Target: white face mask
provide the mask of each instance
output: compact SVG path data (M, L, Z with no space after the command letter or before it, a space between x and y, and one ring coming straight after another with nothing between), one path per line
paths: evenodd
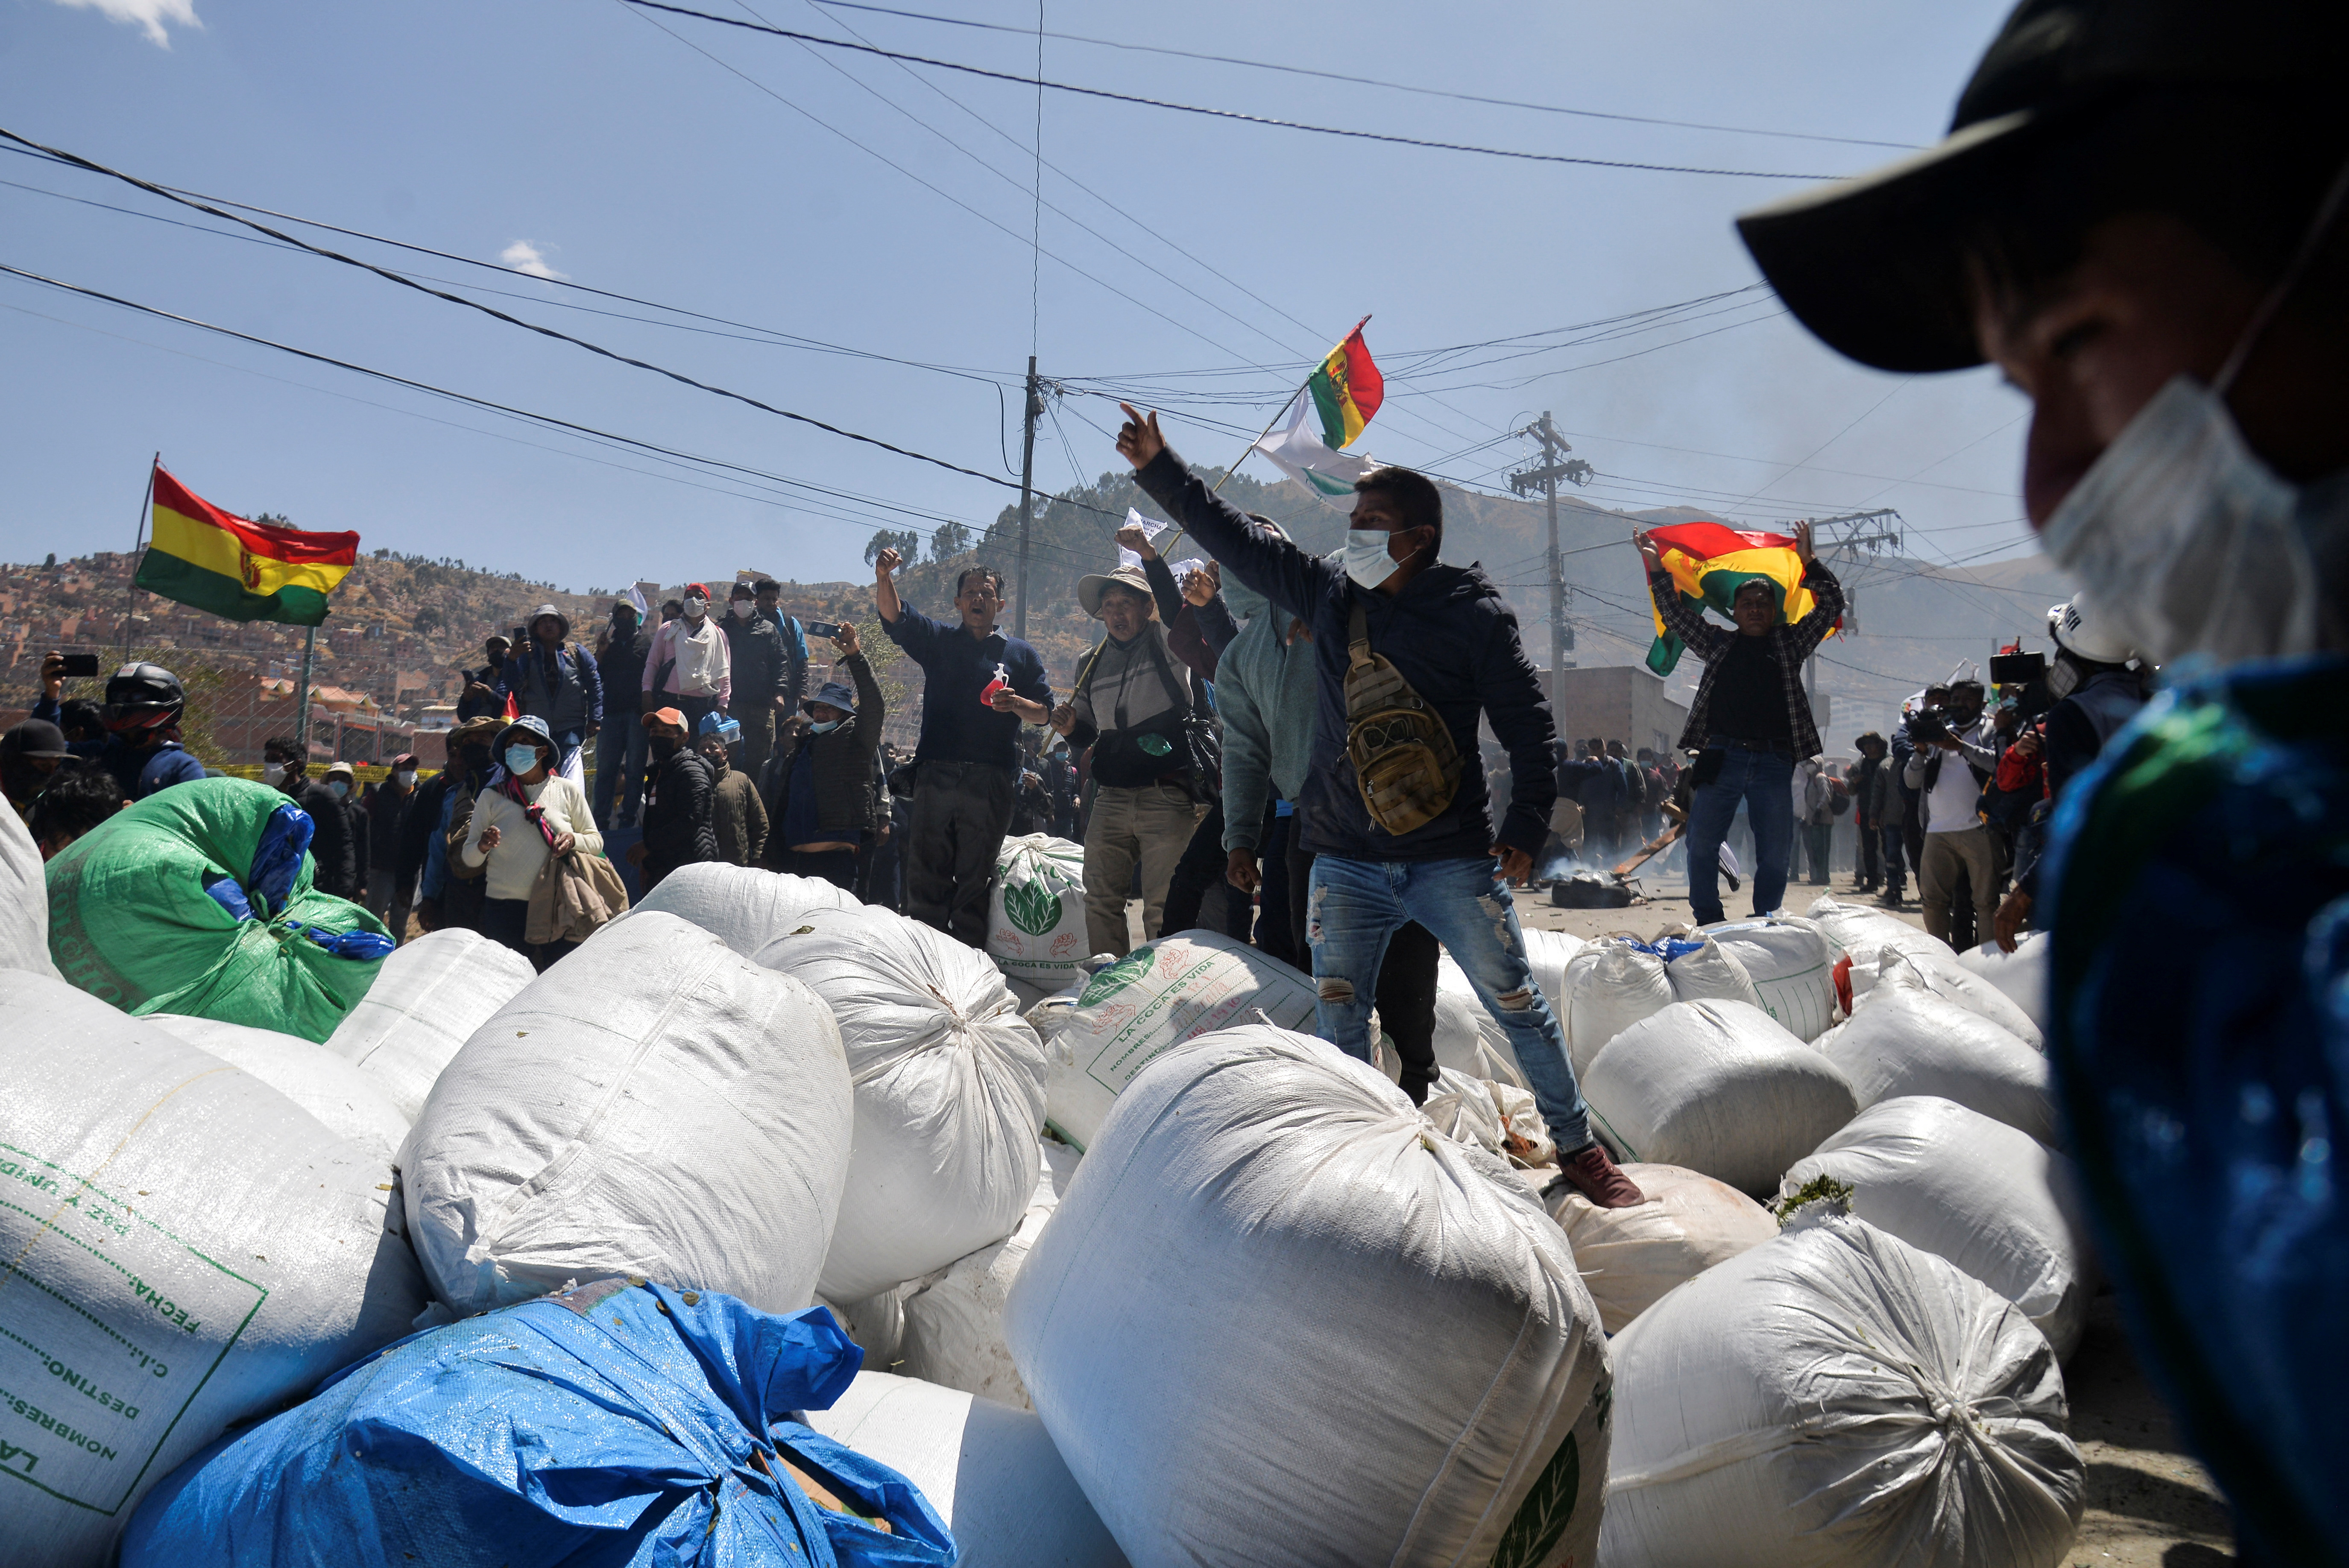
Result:
M264 763L262 771L262 781L272 786L281 785L285 779L288 772L286 765L279 763Z
M1366 590L1375 590L1397 571L1402 563L1390 554L1391 534L1386 531L1350 529L1341 552L1342 563L1349 578Z
M400 770L396 772L393 777L398 787L401 789L409 789L414 786L417 775L411 770Z
M2220 394L2181 372L2141 409L2060 503L2042 531L2042 546L2090 592L2118 635L2157 664L2197 653L2223 663L2310 653L2318 647L2320 623L2316 573L2296 517L2301 494L2249 450Z
M689 595L682 600L683 614L690 621L698 622L706 616L709 602L698 595Z

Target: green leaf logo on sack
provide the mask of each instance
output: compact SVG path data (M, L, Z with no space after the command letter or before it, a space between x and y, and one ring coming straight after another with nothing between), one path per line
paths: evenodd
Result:
M1006 913L1019 930L1030 935L1041 935L1050 932L1059 922L1062 913L1060 896L1041 880L1009 881L1004 888L1003 901Z
M1490 1568L1535 1568L1545 1563L1572 1521L1581 1480L1580 1446L1574 1432L1569 1432L1540 1473L1495 1550ZM1611 1387L1602 1385L1591 1398L1596 1429L1604 1430L1611 1403ZM1562 1568L1583 1568L1570 1563Z
M1131 985L1149 972L1154 957L1154 949L1146 945L1095 975L1080 995L1078 1005L1080 1008L1092 1006Z

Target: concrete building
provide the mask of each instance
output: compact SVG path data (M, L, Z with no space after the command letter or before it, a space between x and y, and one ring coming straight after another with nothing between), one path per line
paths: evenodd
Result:
M1549 696L1557 730L1570 755L1576 743L1585 739L1622 740L1631 754L1645 747L1661 753L1674 748L1690 715L1686 706L1667 695L1667 682L1640 665L1568 667L1554 681L1547 671L1539 671Z

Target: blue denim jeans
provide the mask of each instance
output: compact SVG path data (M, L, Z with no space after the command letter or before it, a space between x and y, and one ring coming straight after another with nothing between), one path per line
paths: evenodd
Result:
M1371 1059L1368 1024L1390 935L1407 922L1417 921L1446 948L1506 1034L1560 1154L1569 1156L1592 1142L1585 1107L1566 1048L1562 1027L1531 975L1513 901L1495 859L1376 862L1321 855L1313 860L1306 930L1318 986L1317 1023L1319 1035L1359 1060Z
M648 740L639 717L633 713L609 711L596 738L596 777L592 811L600 827L611 827L616 793L621 800L625 816L633 821L638 813L643 778L648 759Z
M1791 786L1794 760L1788 753L1726 748L1722 770L1715 781L1693 789L1688 823L1690 900L1697 924L1711 924L1725 919L1719 890L1719 848L1728 832L1741 799L1746 803L1756 862L1749 871L1756 917L1778 910L1784 899L1794 833Z

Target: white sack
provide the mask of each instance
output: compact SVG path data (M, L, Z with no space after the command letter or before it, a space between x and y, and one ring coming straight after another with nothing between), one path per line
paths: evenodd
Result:
M1082 975L1081 964L1091 954L1083 895L1083 846L1050 834L1007 837L999 847L989 897L986 951L1009 977L1056 992Z
M2047 935L2043 931L2023 934L2013 954L2008 954L1992 941L1962 955L1957 962L1965 969L1987 981L2024 1012L2044 1035L2049 1020L2049 984Z
M1713 1267L1654 1305L1613 1342L1617 1426L1600 1559L1610 1568L1733 1564L1740 1568L2058 1568L2083 1511L2084 1465L2069 1438L2062 1378L2047 1340L2011 1305L1952 1264L1816 1202L1799 1212L1780 1236Z
M1664 959L1630 937L1610 937L1586 944L1568 964L1564 982L1569 995L1563 1022L1574 1071L1579 1078L1600 1052L1619 1032L1672 1005L1674 998Z
M893 1370L1024 1410L1033 1408L1005 1340L1002 1319L1010 1287L1078 1165L1077 1152L1067 1144L1047 1143L1040 1148L1042 1168L1030 1206L1010 1235L910 1284L903 1295L904 1332Z
M904 1301L908 1286L899 1285L856 1302L836 1303L818 1295L815 1303L828 1308L864 1354L864 1365L878 1369L895 1367L901 1359L905 1321Z
M1920 989L1881 985L1859 1006L1853 1018L1817 1041L1817 1047L1848 1077L1862 1109L1896 1097L1924 1095L1948 1099L2018 1129L2051 1146L2056 1139L2046 1059L2013 1035L1965 1006Z
M1619 1036L1595 1060L1580 1086L1601 1130L1625 1160L1684 1166L1750 1193L1774 1192L1785 1170L1852 1118L1859 1107L1853 1088L1838 1067L1757 1008L1737 1002L1677 1003Z
M1432 1044L1437 1064L1477 1078L1524 1087L1527 1085L1505 1031L1485 1006L1456 963L1446 953L1440 955Z
M1838 954L1826 932L1810 921L1782 916L1708 926L1702 931L1738 961L1754 985L1764 1009L1805 1042L1815 1040L1835 1023L1838 1002L1832 972Z
M48 918L44 861L23 822L11 806L0 811L9 820L0 823L0 969L17 970L53 978L59 977L48 949Z
M143 1492L234 1423L266 1417L344 1366L403 1335L426 1301L423 1281L397 1227L389 1161L365 1143L342 1139L261 1080L143 1019L135 1019L51 976L0 972L0 1439L8 1472L38 1487L0 1480L0 1556L13 1568L88 1568L99 1563Z
M1634 1162L1621 1168L1649 1201L1624 1210L1599 1207L1569 1185L1558 1184L1547 1209L1566 1233L1578 1267L1609 1335L1618 1334L1671 1290L1711 1267L1777 1236L1780 1228L1768 1211L1752 1198L1702 1173L1670 1165ZM1552 1179L1547 1171L1528 1173L1542 1182Z
M1805 915L1857 963L1874 963L1879 950L1889 947L1896 951L1925 954L1947 958L1956 956L1948 944L1884 910L1820 895L1809 907Z
M802 877L718 861L683 864L665 876L629 913L664 912L716 934L738 954L750 958L770 942L792 930L809 911L864 907L853 894L821 878Z
M472 931L455 928L431 932L404 944L384 960L372 986L338 1026L325 1046L378 1080L400 1115L413 1122L439 1076L475 1030L536 977L534 969L524 956Z
M1482 1149L1495 1155L1504 1155L1506 1130L1487 1081L1447 1067L1442 1068L1420 1110L1438 1132L1459 1142Z
M1563 1026L1569 993L1565 975L1575 955L1587 945L1585 940L1568 933L1545 930L1524 924L1521 931L1526 948L1527 962L1537 983Z
M1967 1008L2011 1033L2036 1051L2044 1051L2044 1035L2030 1015L1991 982L1951 958L1904 953L1881 955L1874 988L1896 985L1922 990ZM1855 996L1855 1012L1861 1003Z
M734 954L716 936L667 913L638 912L605 928L533 982L480 1028L439 1078L400 1156L409 1234L436 1293L461 1315L530 1298L574 1280L636 1273L688 1288L722 1290L768 1312L791 1313L809 1305L832 1233L847 1168L851 1121L849 1073L830 1009L803 985Z
M1048 1121L1056 1135L1081 1150L1091 1146L1118 1094L1147 1063L1195 1036L1258 1020L1259 1011L1277 1026L1311 1032L1318 1009L1313 978L1248 945L1214 933L1194 930L1150 943L1091 977L1065 1022L1055 1033L1048 1064Z
M1015 1283L1005 1321L1011 1347L1040 1415L1100 1515L1138 1568L1235 1562L1276 1564L1591 1563L1606 1463L1606 1355L1598 1318L1560 1232L1496 1159L1435 1136L1402 1092L1323 1042L1259 1025L1218 1032L1160 1057L1127 1086Z
M867 1370L830 1408L802 1413L813 1429L906 1475L949 1525L959 1553L957 1568L1125 1568L1125 1561L1033 1414L907 1377Z
M210 1018L160 1014L150 1016L155 1025L242 1069L287 1097L340 1137L366 1141L389 1161L408 1133L410 1119L398 1109L378 1082L326 1047L301 1037Z
M1949 1261L2012 1302L2049 1338L2060 1358L2068 1359L2079 1342L2094 1285L2083 1221L2067 1212L2058 1194L2077 1190L2066 1161L2022 1131L1940 1098L1904 1097L1874 1104L1788 1170L1781 1185L1784 1199L1822 1175L1853 1187L1852 1212L1874 1226Z
M1725 1000L1740 1002L1758 1007L1764 1006L1756 986L1741 962L1728 948L1701 934L1693 939L1699 944L1695 950L1667 961L1667 975L1674 1001Z
M854 1123L846 1182L818 1289L831 1300L855 1301L928 1273L1010 1233L1036 1185L1045 1081L1043 1048L993 963L984 954L924 924L874 908L805 913L799 926L760 949L755 961L807 984L835 1017L854 1088Z

